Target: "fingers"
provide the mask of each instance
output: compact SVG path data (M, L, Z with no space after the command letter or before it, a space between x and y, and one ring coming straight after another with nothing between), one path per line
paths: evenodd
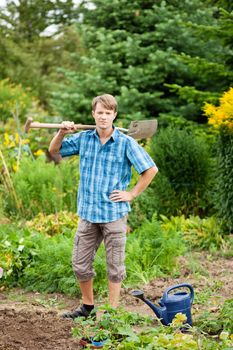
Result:
M113 190L109 197L111 201L116 202L126 201L127 202L131 202L134 198L131 192L126 191L114 190Z
M112 192L109 197L111 201L115 202L119 202L124 201L128 202L132 200L130 193L126 191L115 190L113 191Z
M74 127L74 122L67 121L63 121L62 124L62 128L67 129L73 129Z
M76 130L74 122L67 121L63 121L62 123L62 127L61 128L64 133L71 133L76 131Z
M123 200L122 197L122 192L117 190L116 190L112 191L112 192L109 197L110 199L111 200L115 202L118 202Z

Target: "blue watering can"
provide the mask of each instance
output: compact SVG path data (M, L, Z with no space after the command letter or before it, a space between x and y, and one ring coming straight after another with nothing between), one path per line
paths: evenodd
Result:
M175 285L170 287L166 289L162 297L159 302L160 307L154 304L149 300L144 297L144 293L139 290L135 290L130 293L134 296L138 298L145 302L154 312L161 321L163 325L169 325L172 321L177 313L181 313L186 315L187 319L186 323L188 323L191 327L192 325L191 308L194 297L194 291L192 286L188 284L184 283L183 284ZM180 288L184 288L184 287L189 289L190 291L189 293L185 291L181 291L169 294L172 290Z

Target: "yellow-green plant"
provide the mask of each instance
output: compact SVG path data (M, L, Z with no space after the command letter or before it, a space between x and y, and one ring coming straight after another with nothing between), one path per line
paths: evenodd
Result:
M38 232L40 232L49 236L52 236L59 233L62 233L67 230L72 230L74 231L77 227L78 221L78 217L76 213L65 211L61 211L54 214L46 215L45 214L41 212L37 215L31 220L26 222L26 226L32 231L34 230Z
M168 218L164 215L160 215L161 223L161 228L166 231L172 230L177 231L182 233L183 238L191 247L205 249L216 248L220 248L224 243L223 234L222 234L220 225L215 217L211 217L202 219L197 216L190 216L186 219L184 215Z
M17 85L10 82L9 79L5 79L0 81L0 120L5 121L9 118L15 113L18 113L20 117L21 117L25 116L27 109L31 106L32 102L32 98L30 95L30 93L24 90L21 85Z
M215 106L209 103L205 103L204 107L203 109L205 114L208 118L208 123L218 129L222 127L226 127L230 130L233 131L233 88L231 87L228 91L227 90L219 100L220 103L219 106Z

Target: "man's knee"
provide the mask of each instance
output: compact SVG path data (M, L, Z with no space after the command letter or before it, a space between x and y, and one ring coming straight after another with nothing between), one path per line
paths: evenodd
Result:
M72 265L74 273L75 273L76 278L80 281L86 281L91 279L95 277L95 271L94 273L93 269L87 269L86 266L83 266L73 261Z
M108 269L108 280L114 283L119 283L123 281L126 277L126 273L124 265L121 269L117 268Z

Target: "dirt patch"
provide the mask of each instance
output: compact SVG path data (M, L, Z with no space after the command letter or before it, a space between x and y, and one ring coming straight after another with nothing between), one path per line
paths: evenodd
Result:
M78 341L71 337L71 327L73 326L73 322L68 320L62 320L59 316L56 311L51 310L47 311L41 309L37 307L33 307L29 305L22 307L22 305L15 305L12 307L6 305L0 307L0 322L1 326L0 333L0 349L4 350L70 350L79 349Z
M21 290L14 290L12 291L3 291L0 295L0 350L76 350L80 349L78 340L72 337L71 330L74 325L73 321L61 319L61 314L66 310L72 310L79 304L79 300L62 295L56 294L45 296L39 293L27 293ZM195 315L200 312L211 306L211 301L217 299L217 305L232 297L233 272L233 259L226 259L219 257L210 257L208 254L198 253L193 254L193 260L182 258L179 262L181 269L181 277L173 278L159 278L142 287L146 297L153 301L158 301L166 288L172 285L185 282L192 284L194 288L196 296L193 307L193 316L195 321ZM140 300L133 298L130 294L130 289L124 288L122 292L121 304L125 307L126 310L154 316L153 311ZM213 304L216 309L216 304Z

